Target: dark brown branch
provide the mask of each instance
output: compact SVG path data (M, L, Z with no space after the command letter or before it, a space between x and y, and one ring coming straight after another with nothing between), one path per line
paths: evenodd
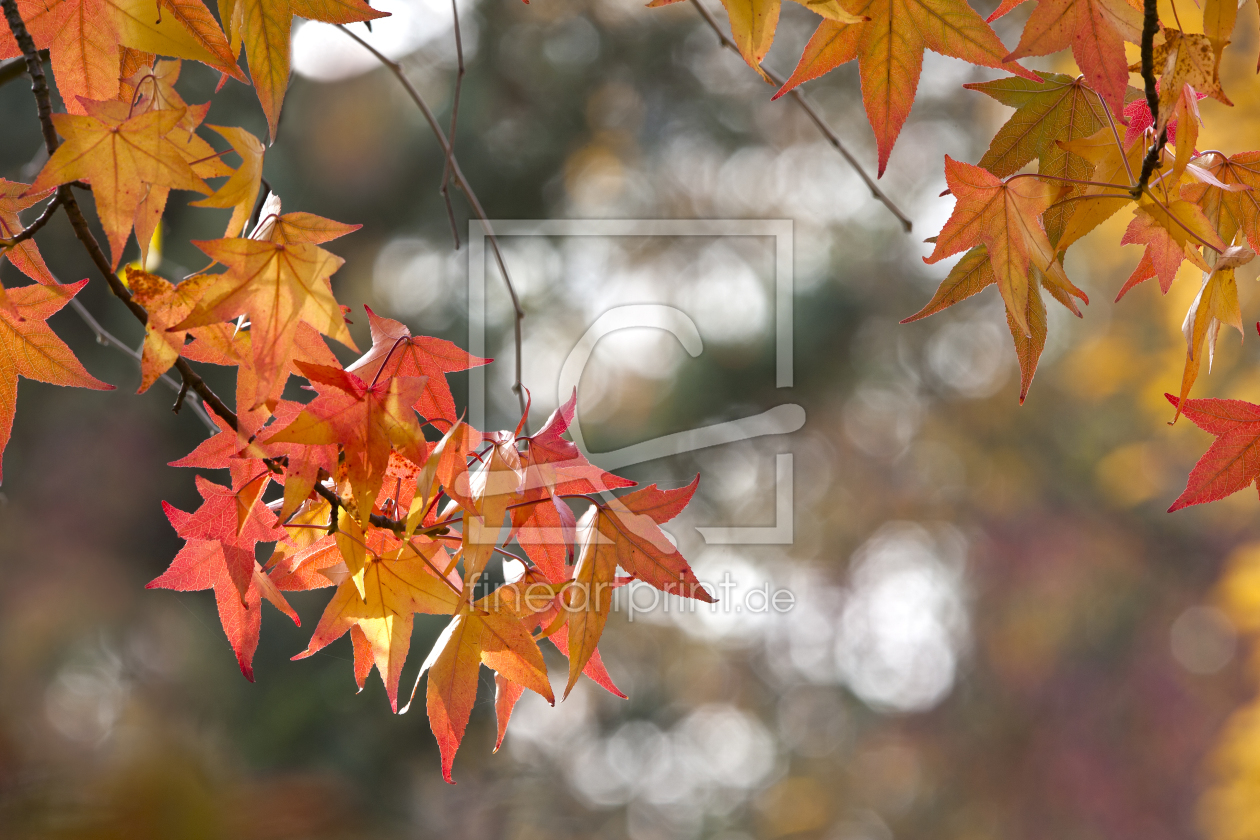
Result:
M517 395L523 417L528 408L522 382L522 323L525 315L488 217L460 167L451 145L428 104L406 76L401 65L384 55L344 25L339 25L340 29L366 49L399 80L426 120L450 163L450 170L456 184L464 194L477 217L484 227L499 269L512 302L514 314L515 377L512 390Z
M4 62L0 64L0 87L18 78L26 72L26 65L25 56L20 56ZM41 62L47 62L49 59L48 49L38 51Z
M7 23L22 53L26 71L31 80L31 89L36 102L41 129L46 148L50 156L54 153L58 145L57 135L51 120L52 109L50 96L42 62L33 40L22 19L15 0L0 0Z
M799 88L794 88L788 93L815 125L827 141L841 154L863 181L875 199L882 203L897 219L907 233L912 232L912 222L879 187L844 144L836 133L808 100ZM700 0L690 0L696 9L717 35L722 46L727 48L740 55L738 47L724 31L714 16ZM763 66L764 73L780 88L785 84L785 80Z
M70 184L63 184L58 189L57 196L71 222L76 235L112 291L127 307L141 324L147 326L148 314L117 276L76 201ZM23 52L28 72L32 79L32 92L35 98L45 144L50 155L56 152L58 141L51 118L52 110L46 79L33 41L17 8L16 0L0 0L10 29ZM189 387L232 429L239 432L239 419L191 367L183 357L177 359L174 365L182 377L181 394ZM96 333L98 339L119 346L135 358L140 355L106 331L77 300L70 303ZM337 507L345 504L334 491L318 482L314 491L333 505L334 514L330 525L335 529ZM371 514L371 523L378 527L395 529L400 526L397 521ZM284 472L278 459L265 459L264 464L274 473ZM456 168L457 177L463 179Z
M182 407L188 392L188 380L182 380L176 400L172 407L172 412L178 414Z
M48 223L62 202L60 194L55 194L52 199L45 207L38 218L12 238L6 239L0 238L0 253L4 250L12 247L31 238Z
M31 88L35 100L45 146L51 157L59 145L52 117L51 99L43 67L33 40L18 10L16 0L0 0L9 27L23 53L27 71L32 83ZM70 185L64 184L58 188L57 199L64 208L76 235L112 291L130 310L143 326L148 324L148 312L133 299L130 292L113 271L113 267L95 237L74 196ZM174 366L206 405L236 430L238 424L237 417L183 358L178 358Z
M1145 97L1151 114L1152 126L1160 126L1159 103L1159 95L1156 85L1153 54L1154 46L1154 38L1159 28L1157 0L1144 0L1144 21L1141 46L1141 74L1145 84ZM1158 131L1158 135L1145 156L1139 177L1131 192L1134 199L1139 199L1147 187L1152 174L1158 166L1167 137L1166 127Z

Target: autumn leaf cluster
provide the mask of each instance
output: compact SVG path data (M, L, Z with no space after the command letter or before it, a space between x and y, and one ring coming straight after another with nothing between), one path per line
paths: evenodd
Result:
M447 616L449 623L419 670L427 708L447 781L475 701L482 664L495 671L500 743L516 701L527 688L555 702L540 642L569 658L566 695L583 674L621 697L597 651L617 586L636 579L684 597L712 600L660 526L680 513L697 488L621 490L635 484L591 465L564 435L575 410L576 394L531 436L525 413L516 429L485 433L460 419L446 376L487 363L445 340L411 334L403 324L367 311L373 346L344 366L325 339L357 350L330 280L344 262L324 245L359 228L302 212L283 212L279 198L262 190L265 143L240 127L203 125L210 103L188 105L177 91L182 59L197 59L243 82L236 60L242 49L274 136L289 71L289 25L294 14L341 23L382 16L360 0L315 4L270 0L220 3L220 23L196 0L161 0L157 8L112 0L29 4L4 0L11 31L0 49L39 62L35 50L47 48L66 113L42 113L50 156L32 185L0 182L2 253L35 284L0 291L0 451L10 438L19 376L62 385L104 389L45 323L87 283L59 284L18 214L45 200L44 216L64 207L107 283L145 325L139 392L176 372L183 380L177 411L190 388L220 431L173 465L227 473L224 482L195 477L202 504L189 513L167 504L165 514L185 545L151 588L213 591L225 634L245 676L252 680L264 599L298 624L285 592L330 589L328 603L300 660L350 633L359 689L376 668L395 713L416 614ZM206 269L174 282L143 269L172 190L198 194L191 206L232 211L222 237L193 243L209 260ZM235 410L210 390L192 364L229 367L235 371ZM87 229L71 189L90 188L106 246ZM307 401L284 397L291 376L306 382ZM490 586L495 557L504 558L505 585ZM134 232L140 259L119 270Z
M442 340L411 335L402 324L368 312L374 345L353 364L342 367L313 328L301 323L277 381L300 374L317 393L309 403L267 399L174 465L229 472L229 485L197 478L202 505L190 514L167 505L167 517L187 545L151 587L185 590L214 589L222 624L244 674L251 679L263 598L298 623L283 593L328 588L334 590L306 649L293 658L305 658L350 632L354 654L354 676L361 690L373 667L378 670L394 712L399 711L399 680L409 652L415 613L451 617L421 668L412 697L427 673L426 706L448 778L476 697L481 664L496 673L500 743L516 700L526 687L555 702L539 642L547 639L570 660L566 695L583 673L620 697L596 649L609 614L613 589L634 578L683 596L712 600L658 525L675 517L695 492L696 483L674 491L648 487L619 496L601 495L634 484L591 465L563 435L574 412L575 396L531 436L515 430L483 433L457 418L445 374L485 363ZM256 368L249 333L217 324L193 329L187 355L200 361L238 365L243 375ZM496 553L507 558L506 584L477 598L478 585ZM241 375L238 400L249 398L261 377ZM276 544L265 564L255 558L258 543ZM280 499L264 501L272 482L283 487ZM445 430L435 442L425 439L425 427ZM513 540L525 550L521 557L503 548ZM587 507L579 520L569 503Z
M177 90L182 60L202 61L229 82L253 85L274 142L289 76L293 17L343 24L385 16L362 0L219 0L215 12L194 0L1 0L9 28L0 33L0 57L25 61L49 158L31 185L0 180L0 252L33 283L0 290L0 454L11 436L19 378L105 390L46 324L88 281L60 284L41 257L34 237L50 215L63 209L104 281L145 327L139 391L166 378L220 430L174 465L227 473L226 484L196 477L202 504L189 513L167 505L166 516L186 545L151 588L213 590L225 633L245 675L251 679L264 599L297 623L285 592L333 590L302 658L350 633L358 686L377 668L393 711L406 711L398 692L416 613L447 616L448 624L420 668L427 710L448 779L474 703L482 664L495 672L500 743L516 700L527 688L555 702L541 641L568 658L567 694L583 674L619 695L597 652L616 588L634 579L684 597L712 600L660 526L677 516L697 488L637 488L589 463L566 437L576 396L529 435L527 408L513 431L474 430L458 413L446 376L488 362L368 310L373 346L345 365L325 339L357 351L330 280L344 261L324 246L358 227L284 208L262 185L266 143L241 127L206 125L209 103L187 104ZM882 176L914 101L926 49L1010 74L966 87L1014 110L977 164L945 158L945 180L956 203L926 262L962 255L913 322L997 286L1021 368L1023 402L1048 338L1045 294L1079 317L1088 299L1063 268L1066 251L1116 214L1129 214L1120 244L1141 244L1143 253L1116 298L1152 277L1166 293L1186 261L1201 272L1201 287L1185 318L1186 362L1173 410L1217 436L1173 509L1223 497L1260 479L1260 405L1188 398L1223 324L1244 330L1235 274L1260 248L1260 151L1198 150L1202 100L1229 107L1218 69L1238 15L1233 0L1205 0L1201 35L1159 20L1154 0L1037 0L1015 49L1007 50L989 24L1020 4L1007 0L985 21L963 0L801 0L822 20L776 99L856 58ZM177 282L143 270L173 190L195 194L191 206L231 211L221 237L197 242L209 265ZM758 73L775 35L781 0L725 0L733 45ZM1081 75L1032 72L1018 61L1070 50ZM235 409L211 390L194 365L235 370ZM99 244L74 196L89 188L106 244ZM54 114L38 51L47 50L63 112ZM508 576L498 589L487 584L496 555ZM305 381L304 400L286 397L290 377ZM43 204L39 219L24 227L19 214ZM140 260L123 265L133 234ZM1130 64L1125 44L1137 45L1141 59Z
M1048 337L1044 292L1079 318L1088 299L1066 274L1063 260L1069 248L1117 213L1131 214L1120 244L1143 245L1142 255L1115 299L1152 277L1166 294L1185 261L1201 271L1201 288L1185 317L1186 362L1173 409L1221 437L1192 473L1188 488L1172 508L1218 499L1256 481L1253 449L1260 441L1243 409L1188 399L1206 358L1209 369L1221 325L1244 331L1234 272L1260 250L1260 151L1198 150L1201 99L1232 105L1220 82L1220 64L1236 23L1238 5L1231 0L1207 0L1199 13L1202 33L1183 31L1180 20L1161 21L1154 0L1036 0L1015 50L1006 50L988 24L1022 4L1023 0L1005 0L985 21L962 0L834 0L804 4L823 18L776 98L857 58L864 106L877 143L880 176L914 102L925 49L1014 75L965 86L1015 110L976 165L945 158L945 179L956 204L925 262L932 263L963 253L929 302L906 323L930 316L995 285L1001 297L1021 370L1020 402L1024 402ZM735 44L748 63L769 79L760 65L771 45L779 16L780 0L724 0ZM1018 60L1070 50L1079 76L1027 71ZM1142 59L1130 64L1125 44L1137 45Z

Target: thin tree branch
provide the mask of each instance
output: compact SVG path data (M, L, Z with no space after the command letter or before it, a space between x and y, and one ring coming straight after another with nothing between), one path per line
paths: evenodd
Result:
M55 153L59 143L51 117L52 113L51 100L43 67L33 40L20 14L15 0L0 0L9 27L23 53L35 100L45 146L50 156ZM130 292L113 271L113 267L91 230L74 196L70 185L64 184L58 188L57 196L71 222L76 235L112 291L128 308L142 325L148 325L148 315L143 306L134 301ZM207 406L227 422L235 430L238 426L237 417L182 357L176 360L175 367Z
M1141 74L1145 84L1145 97L1151 114L1152 126L1159 126L1159 94L1156 87L1153 52L1154 48L1154 38L1159 28L1157 0L1144 0L1144 21L1141 46ZM1166 126L1154 140L1144 159L1142 169L1137 182L1132 188L1131 193L1134 199L1138 199L1146 189L1152 174L1157 166L1167 138Z
M899 221L907 233L912 232L912 222L879 187L844 144L836 133L808 100L799 88L794 88L789 93L826 139L845 159L868 187L874 198L882 203ZM700 0L691 0L692 4L717 35L722 46L727 48L739 55L739 49L722 28L714 16ZM763 71L780 89L785 84L785 80L763 66Z
M390 59L344 25L338 25L341 30L367 50L398 79L426 120L450 164L450 171L457 185L466 197L476 216L482 223L513 305L514 320L515 374L512 390L517 396L523 417L527 408L525 393L522 384L522 323L525 315L489 219L461 169L451 145L428 104L407 77L400 64Z
M76 298L71 298L69 305L94 334L99 344L117 349L131 358L139 365L142 360L142 354L105 329L83 304ZM195 397L191 404L197 416L207 427L213 433L221 431ZM187 381L177 382L166 373L158 377L163 383L182 396L187 390Z
M43 137L50 156L57 150L58 140L51 118L51 102L45 76L33 41L17 8L16 0L0 0L9 27L23 53L37 106ZM147 326L148 314L117 276L76 201L69 183L58 187L57 195L69 218L76 235L112 291L127 307L141 324ZM174 364L183 379L183 384L174 386L181 391L188 385L233 431L240 432L239 419L181 356ZM140 354L104 329L79 302L72 299L70 303L96 333L99 340L122 349L134 358L140 358ZM314 491L334 506L331 527L335 531L337 507L345 505L337 493L318 482ZM398 524L393 520L373 514L368 518L375 527L388 527ZM277 458L262 461L272 473L280 473L284 470ZM462 179L456 164L456 175ZM218 425L209 423L216 430Z
M465 67L462 43L462 36L457 4L457 0L452 0L452 10L457 62L457 72L454 84L449 135L449 149L445 160L440 192L443 197L450 222L456 251L460 248L460 238L449 192L449 184L451 169L451 159L456 138L458 117Z
M60 194L55 194L52 199L45 207L38 218L12 238L6 239L0 238L0 253L33 237L52 217L62 202Z
M19 56L0 64L0 87L18 78L27 71L25 56ZM45 49L38 52L41 62L45 62L49 60L49 51Z

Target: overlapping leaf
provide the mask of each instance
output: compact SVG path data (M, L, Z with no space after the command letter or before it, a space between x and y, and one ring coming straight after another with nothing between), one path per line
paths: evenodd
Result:
M398 711L397 692L401 670L409 651L415 613L452 614L458 602L458 576L444 580L438 571L448 564L446 552L433 541L400 543L377 531L363 573L364 592L360 591L347 573L326 608L306 649L293 658L300 659L314 654L356 627L371 657L370 663L377 668L385 685L392 710Z
M981 92L1016 110L995 136L978 165L1001 178L1013 175L1034 159L1038 160L1038 174L1055 179L1062 186L1055 205L1044 214L1043 223L1052 245L1059 242L1067 219L1076 209L1073 198L1084 194L1087 185L1078 182L1090 180L1094 167L1093 162L1071 151L1068 144L1091 137L1108 126L1105 105L1099 97L1081 78L1043 72L1041 82L1014 77L989 82L969 84L963 87ZM1125 96L1138 97L1139 91L1129 87ZM1103 134L1115 139L1109 127Z
M65 141L50 158L29 190L29 194L38 194L64 183L86 179L91 184L99 218L108 238L113 264L116 268L141 206L152 187L189 190L204 193L211 191L194 171L181 151L170 138L184 114L184 110L156 110L128 117L113 110L100 109L89 115L53 114L52 121Z
M1213 151L1200 157L1194 161L1213 177L1220 186L1197 181L1182 188L1182 197L1198 206L1209 224L1225 242L1231 242L1240 231L1253 250L1260 249L1260 150L1228 156Z
M71 113L86 113L80 99L112 100L120 96L120 69L124 49L201 61L237 79L244 80L222 29L200 0L61 0L18 0L19 11L38 47L50 49L54 77L63 102ZM0 58L11 58L21 54L7 26L0 29Z
M19 376L46 383L100 390L112 390L114 386L102 382L91 376L62 340L56 336L45 321L68 303L88 282L84 280L74 284L60 285L32 285L7 290L9 309L0 309L0 457L7 446L15 414Z
M1235 246L1226 250L1219 256L1210 272L1205 272L1202 287L1188 311L1182 328L1187 344L1187 356L1179 398L1177 417L1200 371L1205 347L1210 371L1216 341L1221 324L1231 325L1242 334L1242 321L1235 275L1236 268L1250 262L1256 254L1244 246Z
M1071 47L1076 61L1090 87L1098 93L1117 116L1123 112L1128 76L1128 63L1125 56L1124 42L1139 43L1143 21L1141 4L1125 0L1037 0L1037 6L1026 24L1017 47L1007 56L1008 60L1052 54ZM991 22L1021 4L1024 0L1005 0L987 20Z
M541 651L517 613L517 603L497 597L492 593L456 615L439 638L422 667L421 675L427 674L426 703L430 724L441 751L443 776L450 783L454 757L464 734L476 698L480 668L484 664L513 683L534 691L554 704L554 699Z
M393 377L365 382L353 374L337 368L298 362L297 366L320 393L293 421L265 439L262 443L292 443L314 445L340 445L344 453L349 482L362 520L370 513L383 483L391 449L395 449L414 463L423 463L427 458L427 448L417 419L411 407L424 387L425 379L421 377Z
M373 10L364 0L219 0L220 19L224 21L234 54L239 54L243 45L253 83L269 125L271 138L274 143L278 128L280 111L289 81L291 28L294 16L336 24L345 24L387 17L388 13Z
M341 258L310 242L278 242L261 239L227 238L193 243L213 259L229 267L205 293L199 305L173 329L190 329L249 315L251 343L257 386L250 408L269 400L274 383L282 376L299 324L304 323L350 347L354 347L341 307L333 296L329 278L344 262ZM272 231L284 231L284 226L273 221Z
M367 380L380 376L428 376L422 396L414 405L415 410L428 421L443 420L452 425L457 419L454 401L446 375L486 364L491 360L478 358L446 340L425 336L412 336L407 327L397 321L379 316L366 306L373 344L366 354L345 369Z
M1047 315L1040 291L1043 286L1043 275L1035 269L1030 272L1030 285L1023 322L1028 328L1027 334L1008 310L1006 315L1021 371L1020 403L1025 402L1047 338ZM905 325L941 311L976 294L997 282L985 246L978 245L967 252L942 282L930 301L917 313L901 321Z
M47 193L31 193L29 185L0 178L0 237L10 238L22 231L23 227L18 214L47 197ZM32 238L0 252L0 258L6 258L23 274L39 283L52 285L56 282ZM0 289L0 301L5 293Z
M283 539L284 533L274 528L274 516L256 500L250 513L251 527L245 536L236 535L234 495L230 489L198 479L198 489L205 503L197 512L190 514L163 503L168 519L186 543L167 570L145 588L162 588L183 591L214 590L221 623L246 678L253 682L252 659L258 643L261 625L261 599L265 598L300 626L300 620L278 589L254 559L253 546L255 541ZM227 512L225 503L234 507Z
M1007 51L993 31L964 0L841 0L841 4L849 13L870 19L856 24L824 19L809 41L793 73L776 97L853 59L859 60L863 102L878 145L878 172L882 176L896 140L911 110L922 66L922 56L925 49L987 67L1001 68L1035 81L1038 77L1007 59Z
M566 592L569 639L569 678L565 694L572 690L598 643L609 613L616 570L619 566L636 578L668 593L707 602L716 601L700 583L684 559L658 526L676 517L692 496L698 484L698 477L690 485L676 490L662 490L653 485L616 498L606 506L592 507L578 524L580 549L572 585Z
M1040 270L1048 283L1066 294L1061 299L1070 304L1069 294L1088 303L1087 297L1068 280L1042 227L1040 217L1053 203L1058 193L1057 186L1032 177L1012 178L1004 182L986 170L946 157L946 179L957 205L937 239L934 251L924 262L933 263L979 244L985 246L990 265L1009 314L1024 335L1032 335L1027 319L1031 267Z

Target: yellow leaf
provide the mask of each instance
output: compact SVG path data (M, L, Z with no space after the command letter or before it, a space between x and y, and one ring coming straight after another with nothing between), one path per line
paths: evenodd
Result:
M163 110L141 114L124 120L102 119L89 115L53 114L52 119L58 131L66 140L50 158L29 191L33 193L77 180L85 180L91 183L99 217L109 241L113 264L117 266L141 204L154 186L210 193L209 189L192 169L178 147L167 139L183 115L181 110Z
M215 193L204 199L193 202L193 206L205 207L232 208L233 212L223 237L230 238L239 236L250 217L257 200L261 185L263 159L265 147L254 135L239 127L212 126L208 126L226 139L241 158L241 164Z

